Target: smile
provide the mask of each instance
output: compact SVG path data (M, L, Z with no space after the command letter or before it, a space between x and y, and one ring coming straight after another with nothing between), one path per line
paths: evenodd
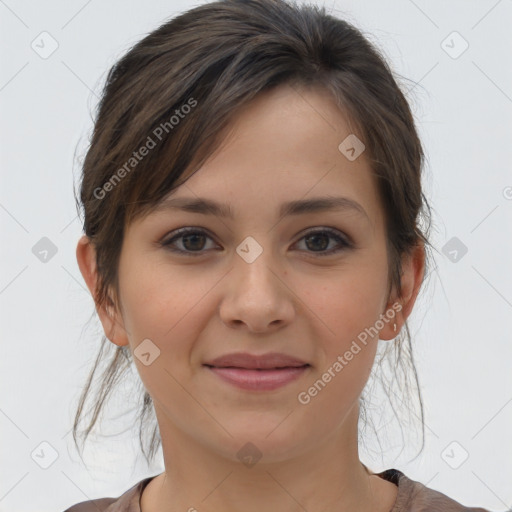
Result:
M266 369L253 369L229 367L217 367L205 365L208 369L224 381L244 390L261 391L270 391L281 387L295 380L301 376L309 369L310 365L306 365L298 367L289 367Z

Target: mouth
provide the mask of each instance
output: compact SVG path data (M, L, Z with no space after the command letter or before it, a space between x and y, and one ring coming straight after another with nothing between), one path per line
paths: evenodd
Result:
M217 366L209 364L202 365L211 368L226 369L230 369L230 368L243 370L262 371L279 370L293 368L302 368L309 367L309 364L299 365L280 366L270 367L264 367L260 368L240 366Z
M246 352L238 352L225 354L212 360L205 361L204 365L221 368L228 368L228 367L244 369L274 369L303 367L308 364L307 362L285 353L271 352L263 354L253 354Z
M202 365L226 383L230 384L240 389L251 391L271 391L282 387L297 379L306 373L311 365L305 364L298 366L285 366L261 368L252 368L228 366L217 366L206 364Z

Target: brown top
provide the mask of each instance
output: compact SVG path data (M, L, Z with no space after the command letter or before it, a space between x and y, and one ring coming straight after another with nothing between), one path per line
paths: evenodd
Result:
M401 471L394 469L389 469L380 473L375 473L380 477L397 485L398 491L396 500L391 512L491 512L482 508L472 508L466 507L445 495L407 477ZM81 502L65 510L64 512L141 512L140 501L142 491L155 476L143 479L117 498L104 498Z

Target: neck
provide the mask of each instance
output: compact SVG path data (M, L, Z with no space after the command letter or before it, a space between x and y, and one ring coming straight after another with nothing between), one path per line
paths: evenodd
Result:
M146 488L141 499L142 512L167 512L184 511L233 512L241 510L245 512L259 512L263 510L278 510L288 512L320 511L324 512L381 511L391 511L396 495L397 487L368 472L359 459L358 453L357 432L358 407L353 407L340 429L310 446L300 445L285 453L269 442L273 435L252 444L257 447L252 449L243 442L233 443L233 438L226 443L235 445L236 449L223 452L216 446L206 446L199 443L190 433L179 430L157 411L159 422L166 470L150 482Z

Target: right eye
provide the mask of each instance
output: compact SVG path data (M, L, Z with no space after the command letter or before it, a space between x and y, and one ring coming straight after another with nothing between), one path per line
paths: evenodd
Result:
M200 256L203 252L205 238L213 239L203 230L195 228L181 228L176 231L174 236L168 240L161 242L161 246L166 248L166 249L176 253L194 256ZM175 244L179 242L185 249L177 248L176 249Z

